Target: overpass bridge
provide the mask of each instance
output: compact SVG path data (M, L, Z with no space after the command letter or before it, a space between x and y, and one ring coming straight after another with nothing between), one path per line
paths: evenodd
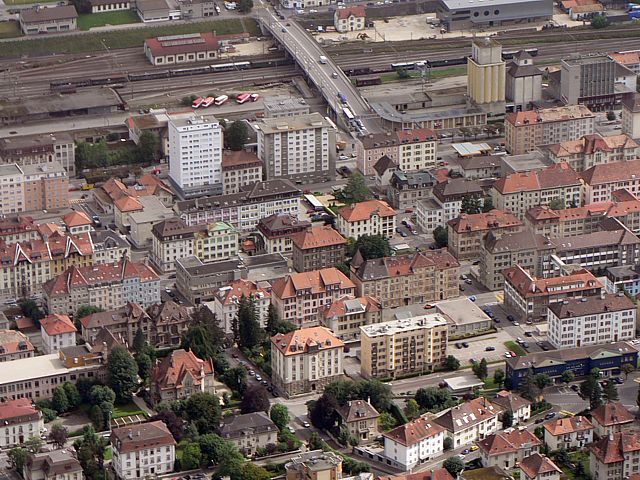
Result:
M338 95L339 93L345 96L350 110L361 123L367 133L379 133L383 131L380 120L349 79L335 63L327 55L325 63L320 63L320 56L326 55L318 43L301 27L295 21L280 20L269 7L260 9L256 16L262 27L270 32L274 38L283 46L306 73L311 82L316 86L326 100L329 106L335 113L337 118L343 118L343 111L344 105Z

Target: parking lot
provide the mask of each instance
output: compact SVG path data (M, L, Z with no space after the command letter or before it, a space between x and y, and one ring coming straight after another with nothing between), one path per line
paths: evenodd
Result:
M503 344L508 341L514 341L514 338L507 332L503 330L498 330L498 332L482 336L465 339L450 341L447 350L447 354L455 357L464 365L471 364L471 359L478 361L484 358L489 362L491 362L505 359L504 353L508 350ZM468 344L468 347L457 348L457 343L462 346L463 342ZM496 349L492 351L487 351L488 346Z

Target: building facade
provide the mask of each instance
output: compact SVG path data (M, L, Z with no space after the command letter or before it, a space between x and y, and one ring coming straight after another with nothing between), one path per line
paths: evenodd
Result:
M55 353L63 348L74 346L76 345L76 334L77 330L73 322L67 315L62 314L50 314L40 320L41 333L42 337L42 344L45 354Z
M33 405L31 400L27 398L21 398L5 402L0 405L0 420L2 423L2 430L0 430L0 447L5 448L9 448L24 444L28 440L32 437L39 438L43 432L44 424L41 411L36 409Z
M338 230L343 236L347 238L351 237L356 239L364 235L380 235L386 238L391 238L395 234L396 222L396 211L385 202L380 200L369 200L344 207L338 210L336 226Z
M236 151L224 150L222 157L222 162L221 166L223 189L223 195L238 193L242 187L249 185L262 180L262 162L254 153L244 150Z
M153 369L150 376L151 392L154 403L167 402L186 399L196 393L206 393L215 394L213 359L200 359L190 350L179 349L173 351L158 364Z
M614 433L603 437L588 447L590 457L589 470L594 480L609 480L623 478L631 478L640 472L640 434L633 432Z
M360 337L360 327L379 323L382 319L382 308L378 300L373 297L368 296L356 298L350 296L346 296L336 300L319 312L319 322L331 330L337 337L343 341L358 340Z
M65 6L47 7L39 7L20 10L19 21L22 32L26 35L31 35L43 33L47 33L66 32L76 30L78 14L74 5L63 5Z
M444 449L445 432L444 428L426 417L420 417L416 419L383 434L384 438L384 456L403 470L410 470L419 465L441 455Z
M434 419L434 422L445 428L445 435L452 439L454 448L472 443L476 441L481 440L494 433L498 430L498 415L501 410L483 397L472 399L467 401L449 409L446 413Z
M56 161L42 164L30 164L22 166L15 164L0 165L0 196L1 202L0 213L7 214L41 210L67 208L69 204L69 188L67 171Z
M268 311L271 299L271 294L267 289L260 287L255 283L249 280L239 279L219 289L213 301L213 311L221 322L222 327L226 334L233 334L233 322L237 315L240 299L244 297L253 299L258 320L262 328L266 328L268 317Z
M344 263L346 257L347 241L340 233L330 226L323 226L312 228L295 234L290 237L293 251L293 266L296 271L300 272L316 270L323 268L336 266L340 264Z
M640 145L626 134L604 136L597 134L586 135L578 139L544 146L544 150L555 163L566 162L578 173L597 165L637 159L640 155Z
M471 56L467 58L467 93L470 99L475 103L479 105L500 103L505 101L506 64L502 57L502 46L497 42L487 37L472 41L472 52Z
M345 32L363 30L365 27L366 16L365 7L361 5L356 5L341 9L337 9L334 13L334 26L337 32Z
M584 416L579 415L565 418L553 419L544 423L544 440L550 451L555 451L559 449L569 450L576 449L580 450L592 442L594 428L590 421Z
M292 241L292 237L311 228L311 223L307 221L301 221L295 215L275 213L259 220L257 226L257 230L260 234L261 238L264 243L263 248L267 253L289 253L293 251Z
M584 182L584 198L586 203L592 203L612 200L613 193L621 189L625 189L634 196L638 197L640 193L640 160L625 161L596 165L582 172L582 178Z
M484 467L499 467L507 470L513 468L525 458L532 454L540 451L542 443L534 434L526 429L514 428L510 428L503 431L492 434L481 440L476 443L479 448L481 462Z
M240 452L245 456L250 457L254 455L258 449L262 449L271 444L277 444L278 440L278 428L269 417L268 415L262 411L226 417L220 429L220 436L224 439L235 445Z

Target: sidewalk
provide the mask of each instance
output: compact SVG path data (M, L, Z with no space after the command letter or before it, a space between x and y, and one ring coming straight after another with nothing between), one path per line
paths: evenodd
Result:
M143 399L138 397L139 396L134 395L132 398L134 403L143 411L150 417L154 416L157 412L148 407L146 403Z

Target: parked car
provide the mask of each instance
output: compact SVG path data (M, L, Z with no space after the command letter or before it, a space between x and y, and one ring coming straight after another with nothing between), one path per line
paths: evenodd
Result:
M462 342L462 346L465 348L468 348L469 347L469 343L467 342Z
M308 421L303 421L302 423L305 428L310 428L311 425L310 424Z
M556 416L556 413L554 412L550 412L546 414L544 418L547 420L552 419Z
M460 342L456 342L455 344L456 348L461 349L463 348L462 344Z
M495 351L495 347L493 346L487 346L485 349L485 351Z

